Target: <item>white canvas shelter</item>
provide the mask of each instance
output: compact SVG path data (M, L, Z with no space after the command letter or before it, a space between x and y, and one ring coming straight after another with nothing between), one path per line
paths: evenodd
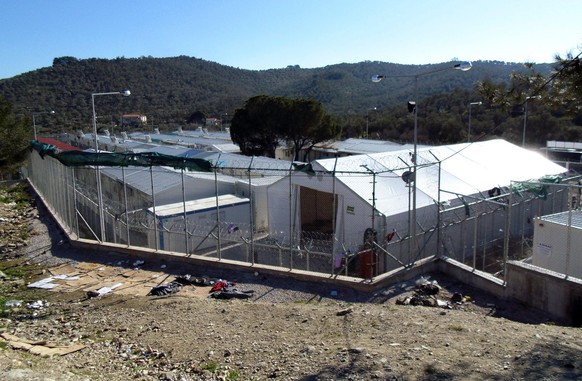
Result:
M185 171L182 175L181 171L166 167L155 167L151 169L147 167L129 167L125 168L115 167L108 167L101 170L104 180L104 193L110 198L117 194L116 199L122 200L123 194L123 184L125 184L132 198L139 198L144 200L146 204L150 204L155 200L156 205L163 205L171 203L208 197L215 195L217 190L219 194L233 193L235 185L235 178L218 174ZM140 207L135 205L132 209Z
M413 170L412 149L405 150L320 160L311 163L316 174L295 173L271 186L269 192L269 218L272 234L279 234L283 231L296 232L311 228L306 222L327 227L325 233L332 233L330 227L334 227L334 242L344 242L343 247L334 247L334 252L347 250L354 251L362 244L365 230L373 226L381 238L394 230L401 238L409 233L412 189L401 177L405 172ZM418 226L426 230L437 225L438 205L450 207L461 204L463 196L469 196L473 199L486 199L491 188L509 186L512 180L529 180L563 173L567 170L540 155L502 140L489 141L430 147L418 147L416 207ZM292 197L287 193L291 187Z

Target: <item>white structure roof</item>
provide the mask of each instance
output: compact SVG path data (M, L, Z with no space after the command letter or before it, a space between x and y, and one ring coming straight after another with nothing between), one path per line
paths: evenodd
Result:
M215 197L211 197L183 202L179 202L155 207L155 215L159 217L164 217L180 215L184 213L192 213L216 210L217 206L220 207L234 206L249 203L250 199L230 194L226 194ZM154 208L147 208L150 213L154 213Z
M570 226L577 229L582 229L582 211L578 210L572 210L571 214L567 211L544 216L540 217L541 220L546 221L552 222L557 224L566 226Z
M320 143L315 145L313 149L316 150L323 150L341 153L358 154L364 154L400 150L408 147L401 144L389 141L374 140L353 138L349 138L344 141L337 141Z
M418 147L416 206L420 208L455 199L460 195L473 195L488 191L495 187L509 186L512 181L524 181L567 172L566 168L556 164L537 153L522 148L503 140L499 139L484 142L466 143L433 147ZM312 164L315 170L335 171L337 179L345 184L372 205L371 195L375 180L376 209L384 215L392 215L407 212L409 200L409 187L401 178L402 174L413 169L411 158L413 151L409 149L396 151L338 158L318 160Z

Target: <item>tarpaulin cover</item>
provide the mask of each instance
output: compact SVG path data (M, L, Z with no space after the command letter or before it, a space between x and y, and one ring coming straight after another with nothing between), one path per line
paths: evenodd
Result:
M538 183L557 184L561 182L561 178L558 176L545 176L537 180L531 180L531 183L525 182L514 183L511 189L519 195L521 195L526 192L533 193L536 197L541 198L545 200L548 193L547 186Z
M212 164L207 160L196 158L187 158L161 154L153 152L135 153L122 153L71 151L65 151L59 152L55 146L41 143L37 141L31 141L31 148L37 150L41 157L47 155L56 159L64 165L72 167L77 166L117 166L121 167L134 166L141 166L145 167L156 166L168 166L177 169L185 169L193 171L208 172L212 172Z

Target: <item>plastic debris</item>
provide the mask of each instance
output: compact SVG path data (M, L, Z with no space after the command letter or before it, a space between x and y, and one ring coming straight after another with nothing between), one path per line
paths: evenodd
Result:
M30 284L29 283L28 287L31 288L52 289L57 287L60 285L57 283L51 283L55 280L76 280L80 278L79 276L56 275L55 275Z
M137 260L133 263L133 267L138 267L146 263L144 262L146 261L141 260Z
M45 300L46 301L41 300L37 300L37 301L29 303L26 304L26 307L30 309L39 310L45 307L47 307L49 306L49 302Z
M12 308L20 307L22 305L23 301L21 300L9 300L4 303L4 305L5 307Z
M189 274L184 275L176 277L175 281L183 285L187 285L208 286L213 286L217 283L216 279L211 278L207 277L209 276L195 277Z
M88 290L87 295L89 298L102 296L103 295L109 293L123 284L124 283L117 283L113 285L108 287L103 287L95 291L89 291Z

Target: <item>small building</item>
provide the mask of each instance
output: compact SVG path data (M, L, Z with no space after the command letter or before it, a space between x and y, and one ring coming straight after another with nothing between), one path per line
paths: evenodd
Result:
M239 238L240 231L239 226L242 222L246 222L250 213L250 199L232 194L226 194L205 198L157 206L148 208L148 218L156 221L156 224L148 224L159 228L155 230L150 229L148 236L148 246L156 249L189 253L212 248L217 245L215 235L219 230L218 225L226 225L225 229L220 230L222 234L235 236ZM235 239L232 237L224 237L226 238ZM189 234L185 234L186 230Z
M582 253L580 249L582 246L582 211L578 210L573 210L535 218L534 223L534 234L532 264L545 269L582 279Z
M214 127L216 126L221 127L222 125L222 120L217 118L206 118L205 125L210 127L210 126Z
M122 127L128 127L137 128L147 124L147 118L145 115L137 114L125 114L121 116L120 123Z
M546 147L542 147L541 149L549 159L564 166L569 169L580 171L582 168L582 142L551 141L546 141Z

